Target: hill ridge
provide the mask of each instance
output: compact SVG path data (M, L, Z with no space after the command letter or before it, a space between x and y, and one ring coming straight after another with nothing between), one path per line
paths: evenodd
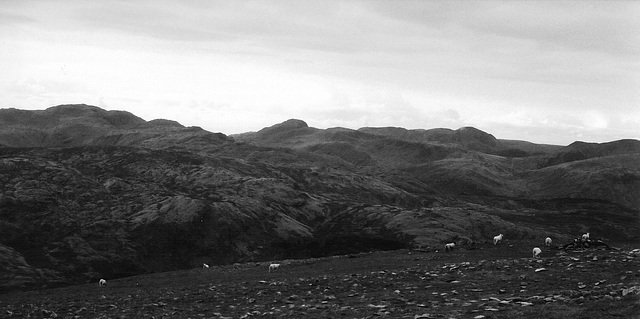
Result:
M229 142L226 136L222 134L205 131L197 127L185 127L176 121L161 119L146 121L127 111L107 110L94 106L83 104L69 104L51 107L44 110L28 111L12 109L0 109L0 145L8 147L60 147L83 146L140 146L156 148L184 146L183 142L188 139L201 140L214 144ZM197 144L202 147L202 142Z

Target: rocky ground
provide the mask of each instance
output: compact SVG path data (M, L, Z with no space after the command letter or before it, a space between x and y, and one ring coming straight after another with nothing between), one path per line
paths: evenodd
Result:
M522 241L508 241L497 246L486 244L475 250L433 251L400 250L314 259L276 261L283 264L274 274L267 271L268 263L249 263L162 273L109 280L106 287L98 287L96 283L61 288L0 295L0 316L10 318L302 318L456 318L638 318L640 314L640 250L635 247L565 250L544 247L540 259L531 258L531 248L537 243Z

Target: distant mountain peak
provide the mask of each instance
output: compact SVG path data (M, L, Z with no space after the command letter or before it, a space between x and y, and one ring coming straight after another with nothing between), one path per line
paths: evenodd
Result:
M286 131L304 128L308 128L308 127L307 123L301 120L297 119L290 119L281 123L273 125L273 126L263 128L257 133L278 132Z
M470 126L459 127L458 131L473 132L481 132L486 134L487 133L483 131L474 127Z
M30 110L0 109L0 146L23 147L66 147L90 145L95 146L142 146L152 148L163 148L176 145L200 148L204 145L216 145L225 141L226 136L205 131L197 127L187 128L175 121L163 119L157 119L148 122L130 112L118 110L106 110L99 107L83 104L69 104L50 107L44 110Z
M85 104L63 104L61 105L53 106L46 109L44 110L51 113L58 112L72 112L95 111L107 111L103 109L96 106L89 105Z
M469 143L473 141L479 142L488 146L495 147L497 144L497 139L493 135L473 127L463 127L456 130L456 134L462 143Z
M184 127L183 125L178 122L173 120L163 119L155 119L150 121L149 120L148 124L159 127Z
M277 124L271 127L294 128L306 128L309 126L308 125L305 121L297 119L290 119L278 124Z
M52 118L61 119L65 118L72 119L83 119L84 124L93 125L103 125L116 128L133 128L146 124L146 121L127 111L110 110L106 110L99 107L83 104L68 104L64 105L59 105L45 109L41 114L47 117ZM39 113L39 111L34 111Z

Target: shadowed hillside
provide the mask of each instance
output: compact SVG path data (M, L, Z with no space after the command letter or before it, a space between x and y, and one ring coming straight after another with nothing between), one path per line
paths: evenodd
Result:
M523 141L500 140L489 134L470 127L458 129L407 130L402 128L362 128L358 130L339 128L323 130L309 128L303 121L291 120L257 132L233 137L254 145L297 149L334 156L360 166L374 166L400 170L445 195L469 195L502 196L518 198L579 198L604 200L634 208L640 207L640 167L640 140L623 140L600 144L577 142L565 147L535 144ZM276 139L272 133L275 129L279 133Z
M85 105L62 105L42 111L0 110L0 277L0 290L44 287L171 270L237 262L312 257L401 248L435 249L453 240L462 246L487 242L500 231L509 238L532 240L550 235L568 241L577 234L591 230L593 236L620 243L639 241L640 173L638 141L631 140L600 144L573 144L566 147L541 145L520 141L503 141L474 128L432 130L312 128L301 120L290 120L256 132L229 137L167 120L146 121L123 111L108 111ZM604 209L611 218L603 220L598 212ZM579 222L571 219L578 214Z
M402 128L391 127L383 128L374 128L368 127L359 129L359 131L381 136L402 140L414 142L431 142L445 144L458 144L468 149L490 154L494 154L509 157L521 157L540 154L547 154L560 149L562 147L553 145L536 144L524 141L506 140L498 140L492 135L472 127L466 127L455 130L439 128L426 130L422 129L413 130L409 130Z
M0 109L0 146L13 147L50 147L99 146L129 146L159 148L166 148L180 146L188 139L191 146L198 144L202 146L223 143L227 140L224 135L207 132L197 127L191 127L187 128L174 121L160 119L147 122L131 113L123 111L107 111L94 106L82 105L61 105L41 111L29 111L13 109Z

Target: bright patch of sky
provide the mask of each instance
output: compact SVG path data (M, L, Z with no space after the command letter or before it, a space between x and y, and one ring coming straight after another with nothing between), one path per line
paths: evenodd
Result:
M499 138L565 145L575 141L603 142L626 138L640 138L640 2L630 1L189 1L1 1L0 16L0 108L41 109L60 104L85 103L111 110L126 110L147 120L164 118L228 135L256 130L296 117L317 128L341 127L392 126L414 129L477 127Z

